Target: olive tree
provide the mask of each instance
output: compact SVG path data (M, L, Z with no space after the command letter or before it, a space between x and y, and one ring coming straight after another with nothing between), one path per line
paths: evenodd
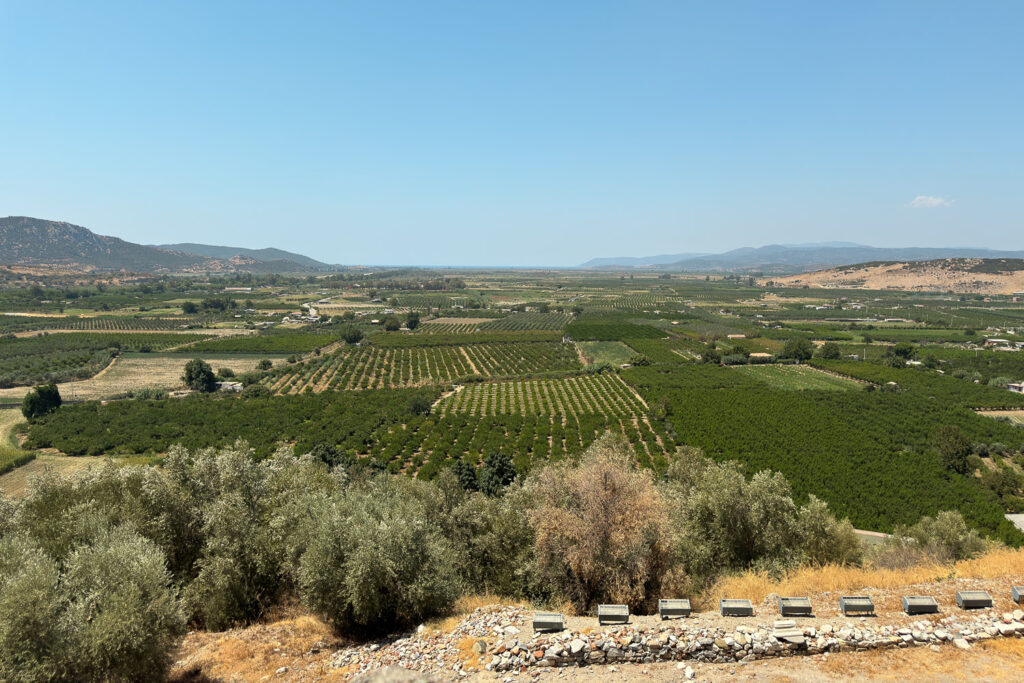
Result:
M450 609L461 591L455 549L430 513L436 507L436 489L428 483L383 475L376 477L364 487L354 487L325 499L309 516L305 534L305 548L292 570L300 597L306 606L322 615L339 631L350 634L383 631L416 624Z

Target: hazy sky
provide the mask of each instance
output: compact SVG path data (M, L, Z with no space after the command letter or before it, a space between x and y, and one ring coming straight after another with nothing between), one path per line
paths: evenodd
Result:
M778 242L845 240L884 246L982 246L1024 250L1024 2L683 2L512 1L138 2L0 0L0 215L26 215L68 221L143 244L185 241L292 249L329 262L391 264L572 265L597 256L713 251Z

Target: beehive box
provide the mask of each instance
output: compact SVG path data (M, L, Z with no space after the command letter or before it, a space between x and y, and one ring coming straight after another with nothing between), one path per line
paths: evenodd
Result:
M812 606L808 597L779 597L779 611L781 616L812 616Z
M536 612L533 617L533 627L534 631L559 631L564 630L564 618L562 614L558 613Z
M629 610L627 605L599 605L598 610L598 618L599 624L612 623L628 623L629 619Z
M934 597L928 596L904 596L902 599L902 606L905 613L909 615L935 613L939 612L937 602Z
M1012 598L1014 602L1020 604L1024 604L1024 586L1012 586Z
M874 603L869 596L844 596L840 598L840 610L845 615L852 615L856 614L867 615L873 615L875 611Z
M980 609L991 608L993 605L993 600L990 594L986 591L957 591L956 596L957 605L962 609Z
M722 616L729 616L740 617L753 616L754 613L752 604L750 600L742 599L720 599L720 611Z
M661 599L659 602L659 614L662 620L672 617L688 617L691 613L691 607L689 599Z

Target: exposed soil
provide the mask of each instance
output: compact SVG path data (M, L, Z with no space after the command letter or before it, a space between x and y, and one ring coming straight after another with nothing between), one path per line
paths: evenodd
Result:
M980 272L971 269L981 263L981 259L950 259L923 263L897 263L856 266L848 266L791 276L764 278L759 284L764 284L770 280L788 286L800 286L842 288L889 289L919 291L1006 294L1024 291L1024 270L997 272Z

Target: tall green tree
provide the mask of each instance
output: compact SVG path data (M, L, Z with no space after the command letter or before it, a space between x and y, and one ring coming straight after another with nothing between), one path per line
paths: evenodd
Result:
M822 345L818 352L818 357L824 359L833 359L831 360L839 359L841 354L839 346L835 342L829 341Z
M202 360L197 358L190 361L185 365L183 377L182 378L188 388L194 391L211 392L216 389L216 378L209 364Z
M509 456L499 452L490 454L485 457L479 475L479 490L488 496L494 497L502 494L505 488L515 479L516 473L512 462Z
M962 474L968 473L969 469L968 459L972 452L972 445L962 430L954 425L945 425L938 428L933 436L933 444L939 453L943 467L948 470Z
M782 358L803 361L809 360L813 355L813 345L809 339L802 337L794 337L787 340L780 357Z
M49 384L38 386L26 394L23 400L22 413L28 419L33 419L54 411L61 405L62 401L59 391L55 383L51 382Z

